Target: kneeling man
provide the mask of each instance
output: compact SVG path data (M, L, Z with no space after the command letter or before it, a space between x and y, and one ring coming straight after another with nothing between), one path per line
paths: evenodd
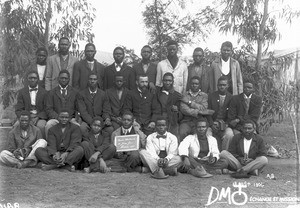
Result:
M47 143L42 137L41 132L39 128L31 124L30 123L31 116L29 111L21 111L18 121L19 121L13 129L9 132L8 137L9 141L9 145L7 150L3 150L0 154L0 160L4 165L20 168L25 168L31 166L35 166L37 163L37 159L35 156L35 152L37 148L42 147L46 147Z
M140 153L141 158L144 165L149 167L153 175L157 175L155 173L161 171L161 167L165 174L173 175L177 175L177 168L182 161L178 155L178 140L176 136L167 131L168 124L167 123L167 119L163 117L159 117L156 121L156 132L150 134L147 138L146 145L146 149L141 150Z
M243 132L234 136L230 145L228 151L224 150L221 152L220 157L227 159L229 165L232 169L238 172L231 176L238 178L247 178L251 175L248 174L258 175L264 166L268 164L268 160L266 157L266 151L264 143L262 137L254 133L255 131L255 123L251 120L245 120L243 127Z
M219 151L217 141L213 136L207 135L208 124L206 118L200 118L196 123L196 134L192 135L188 135L180 144L178 150L179 148L179 154L183 161L183 165L180 171L188 173L196 177L205 178L213 176L205 171L204 167L207 169L214 170L218 174L222 174L224 168L224 173L228 173L227 167L228 165L226 159L219 159Z
M80 145L82 138L81 132L80 128L76 125L70 122L70 115L67 109L62 109L58 116L59 123L49 129L47 140L48 144L46 148L38 148L35 153L36 157L42 162L42 170L49 170L62 167L74 173L75 169L74 164L80 162L84 154L83 148Z

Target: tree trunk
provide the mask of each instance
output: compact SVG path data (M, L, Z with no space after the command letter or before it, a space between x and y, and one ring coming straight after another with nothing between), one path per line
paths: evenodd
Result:
M51 4L51 0L48 0L48 5L46 15L46 23L45 28L44 41L44 45L46 49L48 49L49 43L49 26L51 18L52 12Z

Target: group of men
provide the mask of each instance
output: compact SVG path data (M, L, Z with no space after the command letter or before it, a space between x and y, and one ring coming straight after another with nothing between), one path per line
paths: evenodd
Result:
M208 67L205 62L202 48L195 48L193 55L194 63L188 67L177 55L178 43L172 40L167 43L168 57L157 64L151 62L152 48L147 45L142 48L141 53L142 58L141 62L131 67L124 63L124 49L117 46L113 52L115 63L105 67L94 59L96 48L94 44L88 43L85 47L85 59L79 61L69 53L70 41L64 37L59 40L59 52L47 59L47 50L42 48L37 49L37 63L27 75L24 88L20 90L15 110L18 120L9 134L9 148L0 153L0 162L20 168L35 166L38 162L44 171L62 167L72 171L79 168L88 173L94 171L107 172L111 171L120 172L151 172L154 178L165 178L169 175L175 175L179 172L192 174L197 177L213 177L210 173L225 174L231 170L235 172L234 177L248 177L252 174L257 175L267 163L264 142L258 134L258 122L262 105L262 98L254 94L254 82L243 79L238 61L231 57L233 47L230 42L224 42L221 47L221 56ZM115 140L117 136L138 134L140 147L136 150L123 152L116 149Z

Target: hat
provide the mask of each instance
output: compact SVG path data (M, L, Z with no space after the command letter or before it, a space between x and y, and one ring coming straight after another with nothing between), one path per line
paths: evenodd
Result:
M151 173L151 177L155 178L156 179L165 179L169 177L169 175L165 175L165 174L162 168L160 166L158 170L156 170L152 175Z
M190 174L196 177L201 178L209 178L213 176L213 175L210 174L206 172L206 171L203 166L199 167L201 166L197 166L195 169L191 169L187 172Z
M277 150L271 145L267 151L267 155L273 157L280 157L280 156Z

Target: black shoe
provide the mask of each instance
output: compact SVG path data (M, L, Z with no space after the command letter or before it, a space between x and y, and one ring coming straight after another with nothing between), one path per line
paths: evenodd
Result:
M247 173L243 170L241 168L241 170L235 173L231 174L231 177L239 179L237 178L250 178L251 176L251 175Z

